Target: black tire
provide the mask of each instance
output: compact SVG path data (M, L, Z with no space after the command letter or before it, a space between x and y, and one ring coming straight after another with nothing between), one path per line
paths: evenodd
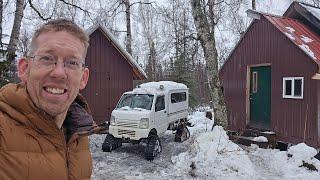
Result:
M185 124L180 124L177 129L175 136L175 142L182 142L188 139L189 139L190 135L190 132Z
M102 145L102 151L105 152L110 152L114 149L115 139L111 134L108 134L105 139Z
M122 140L121 139L115 138L114 143L114 147L113 145L114 148L112 149L116 149L122 146Z
M145 148L145 157L146 159L151 161L155 159L154 158L162 151L162 148L160 140L158 136L156 135L152 135L148 137L147 144Z

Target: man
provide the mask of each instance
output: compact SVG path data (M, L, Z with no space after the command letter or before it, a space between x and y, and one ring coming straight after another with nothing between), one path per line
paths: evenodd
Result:
M51 21L45 24L36 31L31 43L31 51L29 56L20 59L18 63L18 75L21 80L21 84L10 84L0 89L0 179L11 179L18 180L23 179L42 180L56 179L54 180L73 179L90 179L92 168L92 162L87 135L91 134L95 129L96 126L92 119L87 105L83 98L79 95L79 90L84 89L87 83L89 75L89 70L84 65L89 39L86 33L74 23L67 20L62 19Z

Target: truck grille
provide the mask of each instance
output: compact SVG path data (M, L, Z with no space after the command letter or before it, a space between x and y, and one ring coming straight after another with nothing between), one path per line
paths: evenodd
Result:
M125 135L129 137L135 137L135 131L127 130L119 129L118 131L118 135L121 136L121 135Z
M139 122L135 121L121 120L116 120L116 126L127 127L138 128L139 124Z

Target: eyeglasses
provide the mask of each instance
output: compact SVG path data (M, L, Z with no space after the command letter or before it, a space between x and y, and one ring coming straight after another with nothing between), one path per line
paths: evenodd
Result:
M29 56L29 58L31 58L41 67L47 68L50 69L54 68L57 64L58 62L58 58L52 55L48 54L44 55L39 55ZM77 70L82 68L85 67L85 64L76 59L72 58L68 58L63 61L63 64L66 69L73 70Z

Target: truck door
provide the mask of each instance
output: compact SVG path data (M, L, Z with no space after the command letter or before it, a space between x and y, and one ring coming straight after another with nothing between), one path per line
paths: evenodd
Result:
M156 127L158 132L161 133L166 131L168 127L167 120L166 118L168 118L165 104L165 97L164 95L162 96L158 96L156 100L155 107L155 121Z

